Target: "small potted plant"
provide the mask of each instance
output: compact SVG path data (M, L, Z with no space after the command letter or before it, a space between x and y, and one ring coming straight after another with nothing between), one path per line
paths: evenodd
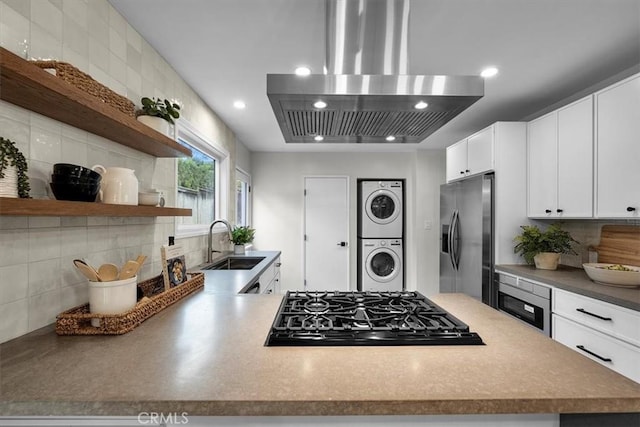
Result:
M231 241L234 243L234 254L238 254L240 255L245 253L245 244L252 242L255 234L255 229L250 228L245 226L237 226L232 229L231 235L232 237Z
M171 125L175 124L174 119L178 119L180 115L179 111L180 107L177 103L173 103L166 99L162 100L158 98L152 98L144 97L141 99L142 109L138 111L137 120L165 135L169 135Z
M570 233L562 229L560 224L555 223L550 225L545 231L541 231L537 226L521 226L523 232L513 240L517 243L513 251L520 254L528 264L535 264L536 268L541 269L556 270L561 254L577 254L573 249L573 244L578 242L571 237Z
M13 141L0 137L0 197L23 198L29 198L30 185L26 174L28 167L25 157L18 149Z

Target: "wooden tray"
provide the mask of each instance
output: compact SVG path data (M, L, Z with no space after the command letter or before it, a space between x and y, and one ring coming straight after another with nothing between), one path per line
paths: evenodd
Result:
M120 335L131 331L147 319L204 286L204 273L198 273L189 274L189 278L185 283L164 292L164 282L161 275L137 284L144 292L144 298L139 301L135 307L124 313L113 315L90 313L88 303L71 309L59 314L56 320L56 334L61 335ZM100 319L100 326L92 326L91 319Z
M601 232L601 239L599 245L592 247L598 254L598 262L602 263L623 264L636 266L640 266L640 226L622 225L603 225Z

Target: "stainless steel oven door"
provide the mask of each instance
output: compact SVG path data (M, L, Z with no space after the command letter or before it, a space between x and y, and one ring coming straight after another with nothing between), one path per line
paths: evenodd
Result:
M499 282L498 295L498 309L512 316L517 318L531 326L536 328L548 336L551 336L551 308L550 299L540 296L512 286L505 283Z

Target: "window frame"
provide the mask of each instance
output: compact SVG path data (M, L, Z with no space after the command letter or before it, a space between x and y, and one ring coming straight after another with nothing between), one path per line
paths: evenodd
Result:
M180 140L192 146L196 149L216 160L216 169L214 179L214 219L227 219L228 215L228 200L230 175L229 170L230 157L229 152L206 136L190 123L184 119L180 119L176 124L174 128L174 139L179 143ZM174 224L175 234L176 238L183 238L207 235L209 231L210 224L183 225L178 223L177 217ZM175 200L178 201L178 165L179 159L175 159ZM222 224L217 224L214 228L214 232L227 230Z
M236 182L239 181L245 182L247 185L246 210L247 212L247 226L252 226L252 211L251 207L252 203L252 193L251 188L252 184L251 180L252 178L250 174L246 171L240 167L236 167ZM239 213L236 211L236 220ZM235 207L236 205L236 210L237 210L237 198ZM237 197L237 193L233 195Z

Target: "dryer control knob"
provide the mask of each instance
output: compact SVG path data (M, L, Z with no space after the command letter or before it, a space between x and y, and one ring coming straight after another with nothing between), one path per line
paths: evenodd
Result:
M379 186L383 188L386 187L387 184L386 183L381 181L380 183L379 181Z
M381 241L380 242L380 246L386 246L387 242L383 240Z

